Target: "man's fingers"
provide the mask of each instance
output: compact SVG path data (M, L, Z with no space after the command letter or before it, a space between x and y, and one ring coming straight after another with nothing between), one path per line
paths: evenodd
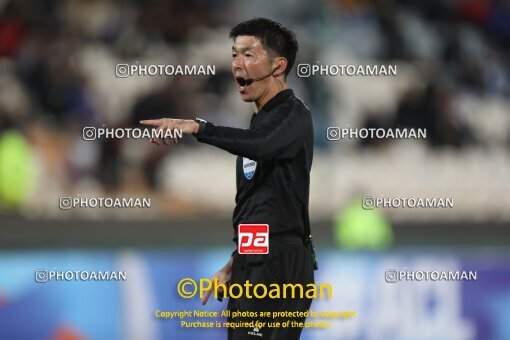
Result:
M158 128L158 132L159 136L165 136L166 132L170 130L171 131L176 129L178 125L176 122L179 121L174 119L162 118L163 119L141 120L139 122L140 124L148 126L152 126ZM166 137L162 138L151 138L150 142L158 145L162 144L169 145L171 141L174 144L178 144L178 137Z
M221 301L222 301L223 288L221 287L216 288L216 286L214 286L209 289L204 296L203 300L202 301L202 305L204 305L207 303L210 296L214 289L215 290L218 292L218 300ZM225 282L221 282L220 281L216 282L219 284L224 284L228 285L230 282L231 281ZM214 278L213 281L214 283Z
M222 302L223 301L224 289L220 287L218 290L218 294L219 293L217 297L218 301ZM228 287L230 286L230 281L226 281L226 282L222 284L225 284L227 288ZM228 290L227 291L228 293Z
M161 119L155 119L151 120L142 120L138 122L142 125L155 126L159 126L161 123Z
M209 289L206 293L202 301L202 305L205 305L206 304L208 300L210 295L211 295L212 291L212 289Z

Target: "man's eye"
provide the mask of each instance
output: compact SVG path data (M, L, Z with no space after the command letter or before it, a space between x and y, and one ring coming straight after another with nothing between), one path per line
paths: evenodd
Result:
M244 55L247 57L252 57L252 55L248 53Z

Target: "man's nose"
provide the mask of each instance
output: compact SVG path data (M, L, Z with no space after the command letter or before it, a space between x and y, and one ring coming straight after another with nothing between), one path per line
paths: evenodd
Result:
M235 71L239 71L243 69L244 65L244 64L241 58L234 58L232 62L232 69Z

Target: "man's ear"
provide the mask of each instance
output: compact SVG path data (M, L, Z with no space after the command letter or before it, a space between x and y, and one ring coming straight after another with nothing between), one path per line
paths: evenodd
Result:
M273 76L277 77L285 74L285 71L288 65L287 59L283 57L281 57L276 60L276 65L273 72Z

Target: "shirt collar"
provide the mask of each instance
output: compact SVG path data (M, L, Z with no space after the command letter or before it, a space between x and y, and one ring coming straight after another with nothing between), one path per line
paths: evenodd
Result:
M293 95L293 90L291 89L286 89L281 91L274 96L265 104L262 107L258 112L257 114L263 112L267 112L274 108L276 106L284 101L289 97Z

